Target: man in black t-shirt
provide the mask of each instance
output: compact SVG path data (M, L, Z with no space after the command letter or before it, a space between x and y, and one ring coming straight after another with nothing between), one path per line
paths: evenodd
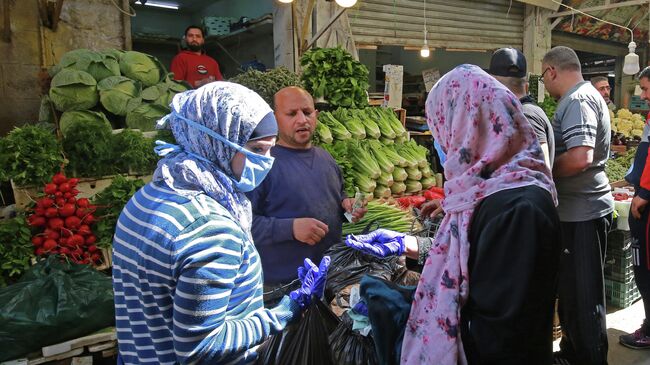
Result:
M512 48L501 48L494 52L490 64L489 73L508 88L519 99L522 104L524 114L533 128L544 153L546 164L551 170L554 162L555 149L554 136L552 126L544 111L536 104L534 99L528 93L528 88L527 65L525 57L519 50Z

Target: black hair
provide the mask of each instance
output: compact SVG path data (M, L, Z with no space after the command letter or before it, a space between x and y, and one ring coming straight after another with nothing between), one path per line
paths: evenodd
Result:
M206 36L205 35L203 28L199 26L195 25L189 25L185 30L184 35L187 35L187 32L191 29L197 29L201 31L202 36Z
M643 78L648 78L646 79L650 80L650 66L644 68L639 75L638 78L640 80Z

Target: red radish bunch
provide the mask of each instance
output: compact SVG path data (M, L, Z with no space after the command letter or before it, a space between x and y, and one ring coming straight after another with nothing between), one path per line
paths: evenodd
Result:
M32 237L32 242L35 247L35 254L39 256L55 254L63 255L75 263L90 264L100 264L101 256L99 249L95 246L96 238L90 228L96 220L93 214L96 209L86 198L77 198L79 192L76 188L79 179L73 178L68 179L61 173L57 173L52 177L52 182L45 185L43 190L45 195L37 200L28 221L31 226L40 231Z

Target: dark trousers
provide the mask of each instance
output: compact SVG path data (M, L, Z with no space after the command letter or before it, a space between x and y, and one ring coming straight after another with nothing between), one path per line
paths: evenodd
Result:
M607 244L607 235L611 226L612 216L610 214L601 218L582 222L561 222L563 251L560 261L560 277L558 289L559 305L558 309L563 335L560 345L563 356L573 363L583 365L606 365L608 346L606 327L606 318L603 267Z
M650 235L650 207L646 207L640 220L635 219L630 213L629 219L630 231L632 238L632 243L631 247L634 267L635 282L644 303L646 325L646 334L650 336L650 323L647 322L650 320L650 259L648 246L650 243L648 239Z

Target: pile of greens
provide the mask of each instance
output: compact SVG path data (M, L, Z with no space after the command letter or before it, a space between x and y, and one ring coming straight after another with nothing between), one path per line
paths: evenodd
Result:
M298 75L282 66L277 68L268 70L263 72L258 70L251 69L232 78L228 81L240 84L258 93L269 105L273 105L273 98L276 93L283 88L290 86L296 86L303 87L302 83Z
M369 223L375 221L382 228L404 233L409 233L414 227L414 217L410 211L401 209L398 207L383 203L373 201L368 203L367 208L368 210L363 219L356 223L343 223L342 235L344 238L349 234L360 234L367 227Z
M351 108L361 108L367 106L367 100L368 78L369 72L366 66L357 61L345 49L338 48L315 48L305 52L300 61L303 69L302 78L304 85L314 98L324 98L330 105Z
M31 240L32 234L24 215L20 214L14 218L4 220L0 220L0 287L16 282L25 271L29 268L31 258L34 257L33 246Z
M608 159L605 169L606 174L610 182L614 182L616 181L623 180L627 172L632 164L636 152L636 148L629 149L625 154L609 160Z
M539 105L544 111L551 122L552 121L553 121L554 116L557 106L557 101L548 95L546 95L543 102Z

